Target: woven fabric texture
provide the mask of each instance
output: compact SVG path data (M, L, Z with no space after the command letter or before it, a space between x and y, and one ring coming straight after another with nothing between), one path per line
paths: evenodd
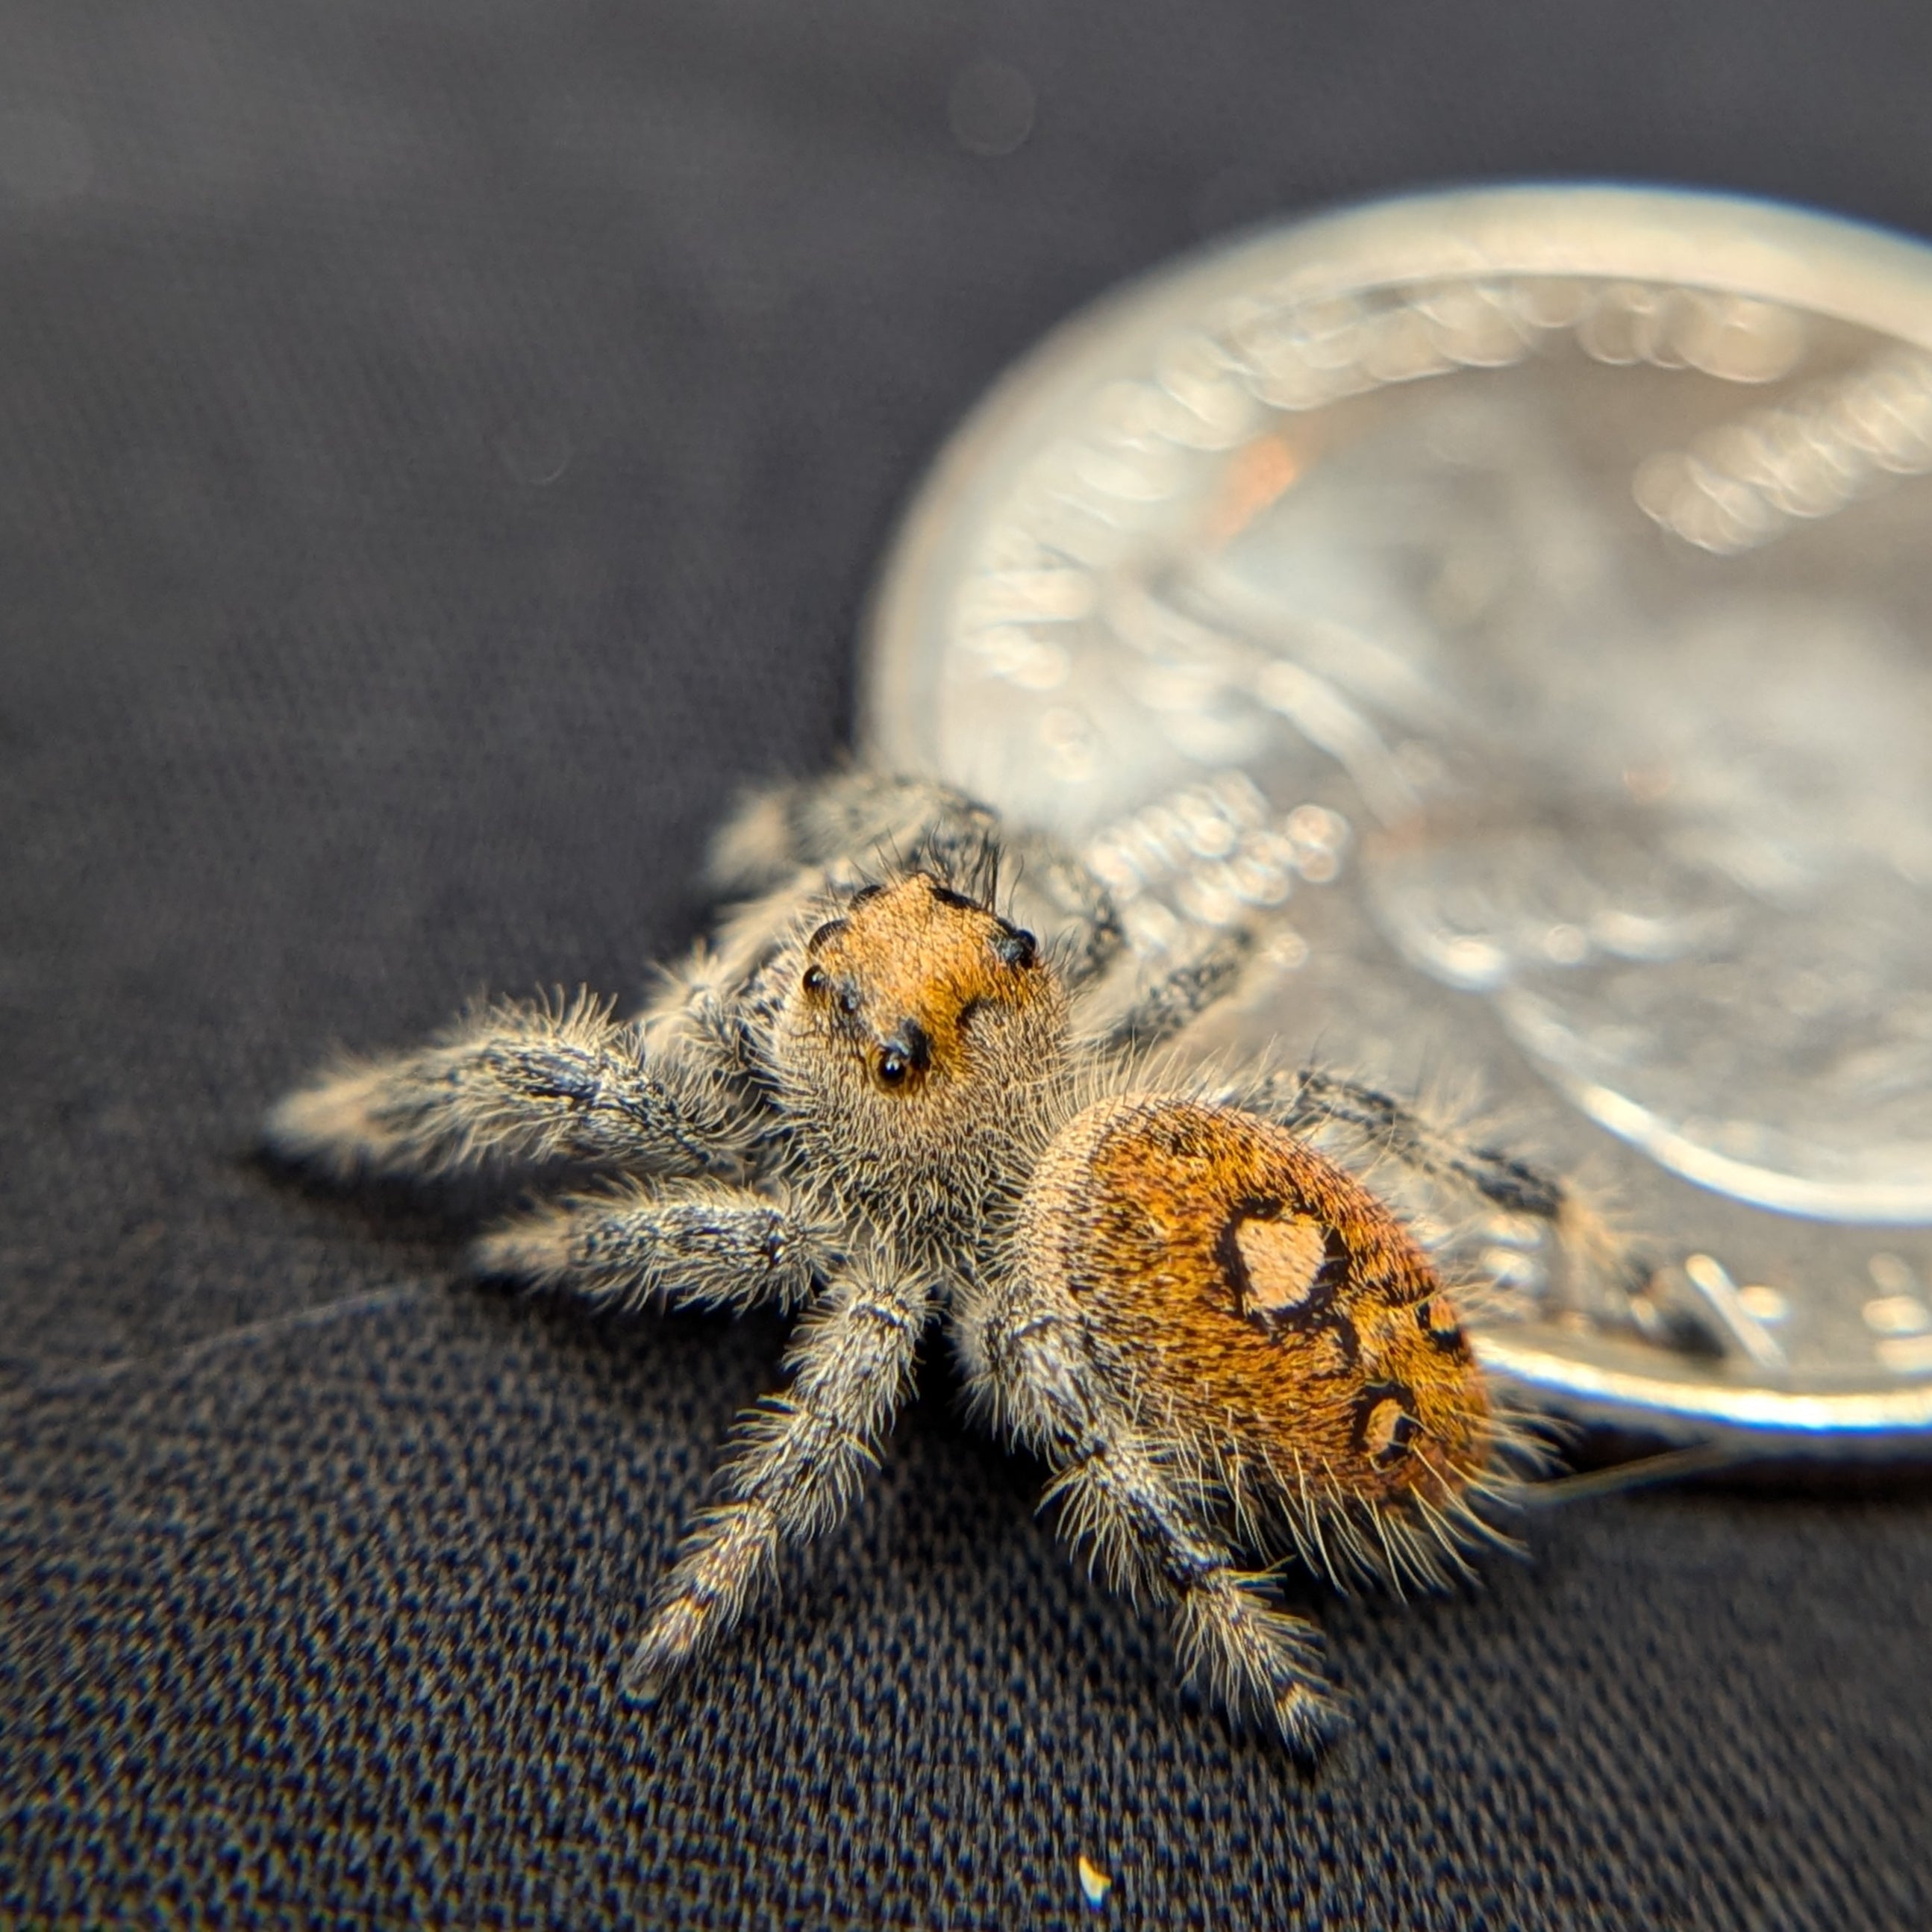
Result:
M307 1188L253 1157L262 1108L335 1043L406 1043L475 993L585 983L626 994L697 928L697 854L739 784L823 767L848 734L856 616L895 512L944 430L1009 358L1080 301L1212 232L1349 195L1484 176L1670 178L1786 195L1932 232L1931 16L1916 4L1614 4L920 5L774 0L175 0L169 7L8 0L0 27L0 1922L22 1926L404 1924L1916 1928L1932 1922L1932 1497L1913 1480L1630 1494L1538 1519L1533 1559L1439 1602L1322 1601L1354 1727L1312 1774L1177 1693L1160 1629L1072 1568L1034 1510L1042 1472L970 1430L942 1354L855 1520L787 1573L784 1597L646 1720L616 1695L617 1664L732 1417L777 1377L783 1330L767 1320L597 1321L464 1280L461 1236L478 1202ZM1100 1912L1080 1902L1079 1856L1114 1880Z

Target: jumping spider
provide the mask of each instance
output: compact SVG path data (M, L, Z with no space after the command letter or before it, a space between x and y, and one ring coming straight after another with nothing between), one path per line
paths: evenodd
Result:
M1604 1238L1558 1180L1493 1150L1466 1146L1371 1088L1319 1072L1252 1067L1236 1080L1175 1073L1156 1049L1229 987L1244 949L1229 941L1122 1000L1122 932L1106 889L1078 862L1037 838L1004 838L990 813L937 787L856 772L755 802L721 843L721 868L749 898L634 1021L594 1000L503 1004L471 1015L416 1052L338 1064L274 1110L268 1138L279 1153L334 1172L429 1175L504 1161L602 1166L610 1178L495 1228L478 1247L481 1270L612 1304L803 1310L787 1361L791 1382L743 1421L714 1505L700 1516L658 1594L625 1681L640 1700L730 1631L772 1576L781 1551L826 1532L848 1511L910 1382L921 1337L944 1318L976 1405L1000 1433L1045 1459L1068 1539L1090 1550L1112 1582L1172 1605L1180 1657L1235 1715L1257 1717L1310 1750L1334 1719L1312 1624L1283 1610L1236 1552L1292 1549L1325 1575L1437 1586L1485 1538L1520 1436L1488 1391L1433 1261L1395 1211L1310 1139L1345 1129L1436 1190L1588 1246Z

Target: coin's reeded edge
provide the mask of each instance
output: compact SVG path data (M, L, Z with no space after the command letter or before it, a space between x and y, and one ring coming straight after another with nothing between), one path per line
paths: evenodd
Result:
M1588 1362L1490 1329L1472 1339L1485 1370L1533 1393L1539 1404L1561 1407L1583 1416L1650 1427L1669 1437L1707 1439L1716 1431L1771 1450L1785 1447L1810 1454L1932 1456L1932 1382L1892 1391L1814 1394L1684 1382Z
M928 721L938 695L917 671L940 658L917 650L922 598L974 526L974 509L993 493L982 458L1022 414L1040 418L1028 440L1041 443L1074 422L1092 387L1111 376L1143 373L1147 354L1179 323L1198 320L1218 302L1256 290L1307 299L1436 277L1516 274L1570 274L1658 280L1785 302L1932 350L1932 249L1920 241L1868 224L1753 197L1581 182L1450 189L1363 204L1242 233L1126 280L1060 324L1004 373L943 444L899 520L861 621L860 749L868 759L901 768L932 770L935 750ZM1067 373L1092 362L1088 379L1055 397Z

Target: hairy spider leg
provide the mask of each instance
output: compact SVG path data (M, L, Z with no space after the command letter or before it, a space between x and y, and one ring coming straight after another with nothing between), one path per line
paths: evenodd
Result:
M626 1688L641 1702L655 1701L668 1678L733 1629L773 1578L782 1550L822 1534L845 1516L878 1457L878 1444L910 1391L917 1344L935 1309L933 1286L919 1278L890 1272L868 1261L839 1276L800 1322L787 1358L793 1377L787 1389L746 1416L722 1474L723 1498L700 1516L658 1596L641 1640L625 1670Z
M1148 985L1110 1027L1100 1042L1109 1055L1144 1052L1173 1037L1231 991L1252 955L1254 942L1251 932L1237 930L1216 936L1199 953L1174 964Z
M511 1220L483 1236L472 1251L476 1272L572 1294L600 1305L634 1310L652 1304L667 1308L723 1308L736 1313L765 1306L788 1312L806 1300L836 1258L830 1230L805 1219L784 1199L740 1186L694 1181L657 1186L626 1178L597 1192L573 1196Z
M1369 1148L1432 1181L1459 1189L1510 1214L1541 1222L1550 1228L1570 1280L1582 1292L1592 1316L1630 1324L1652 1340L1676 1347L1711 1348L1715 1338L1688 1310L1661 1306L1652 1296L1658 1270L1654 1259L1622 1235L1569 1184L1541 1167L1491 1148L1474 1144L1426 1118L1422 1113L1363 1083L1315 1068L1273 1071L1240 1094L1240 1104L1302 1134L1333 1123L1357 1132Z
M505 1002L465 1016L422 1048L383 1058L344 1060L280 1102L269 1114L265 1137L272 1150L344 1177L368 1172L416 1177L455 1172L496 1159L538 1162L566 1159L693 1176L738 1168L748 1144L748 1127L729 1090L694 1060L672 1054L646 1057L638 1028L614 1021L609 1004L584 994L571 1000Z
M1110 1586L1134 1598L1146 1593L1171 1605L1183 1674L1204 1680L1212 1696L1234 1714L1262 1718L1297 1750L1312 1753L1338 1723L1340 1713L1318 1666L1319 1629L1274 1602L1264 1576L1242 1570L1192 1485L1116 1405L1105 1400L1072 1324L1015 1285L967 1345L984 1376L984 1399L1007 1431L1043 1455L1055 1472L1046 1498L1060 1504L1060 1532L1076 1549L1087 1550Z

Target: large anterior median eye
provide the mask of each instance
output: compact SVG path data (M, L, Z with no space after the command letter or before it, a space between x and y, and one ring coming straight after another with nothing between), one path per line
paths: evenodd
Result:
M932 1064L932 1041L925 1028L916 1019L909 1017L902 1022L892 1036L884 1042L874 1066L880 1083L890 1088L904 1088L914 1076L923 1075Z

